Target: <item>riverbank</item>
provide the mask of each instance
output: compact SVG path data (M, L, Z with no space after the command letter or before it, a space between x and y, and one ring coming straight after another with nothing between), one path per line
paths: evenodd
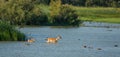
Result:
M83 21L87 21L98 22L111 23L115 23L120 24L120 18L95 18L91 19L93 18L88 18L82 17L81 20Z
M120 23L120 8L114 8L106 7L108 8L102 7L77 7L73 6L73 8L78 12L76 13L80 16L79 20L80 19L83 21L88 21L101 22L114 23Z

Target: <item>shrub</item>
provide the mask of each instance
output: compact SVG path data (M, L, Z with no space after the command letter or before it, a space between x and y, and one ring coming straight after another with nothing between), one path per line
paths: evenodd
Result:
M31 16L30 17L26 22L27 25L42 25L47 23L48 21L48 17L44 9L43 9L39 6L43 6L41 5L35 5L33 10L31 12Z
M27 20L26 23L28 25L43 25L47 23L48 22L48 18L47 15L41 14L43 15L37 16L33 14L31 19Z
M19 31L15 29L16 28L6 22L0 21L0 41L24 41L25 39L25 35Z
M75 10L73 10L73 8L69 5L62 5L60 9L60 10L59 14L53 17L53 23L63 25L79 25L80 21L79 19L78 21L78 17L79 17Z

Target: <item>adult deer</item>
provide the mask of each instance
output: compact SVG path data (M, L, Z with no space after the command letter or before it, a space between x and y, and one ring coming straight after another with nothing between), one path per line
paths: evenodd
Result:
M49 36L46 40L48 41L45 42L50 43L57 43L59 39L63 38L59 35L60 36L58 36L54 38L50 37L49 39Z

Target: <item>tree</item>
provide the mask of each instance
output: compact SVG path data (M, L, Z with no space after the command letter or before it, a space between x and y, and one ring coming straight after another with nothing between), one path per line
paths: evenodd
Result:
M86 0L85 6L87 7L92 6L93 0Z
M72 8L73 7L67 4L66 5L62 5L60 9L60 11L58 15L54 16L54 23L53 21L54 24L63 25L74 25L75 26L80 24L80 20L77 18L79 17L75 10Z
M54 21L53 17L59 14L61 5L61 0L51 0L50 5L50 22L53 22Z

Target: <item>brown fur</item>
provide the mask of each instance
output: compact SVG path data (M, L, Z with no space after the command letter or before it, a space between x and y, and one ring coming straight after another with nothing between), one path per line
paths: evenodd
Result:
M59 36L55 38L47 38L47 41L45 42L50 43L57 43L60 38L61 40L61 36Z

